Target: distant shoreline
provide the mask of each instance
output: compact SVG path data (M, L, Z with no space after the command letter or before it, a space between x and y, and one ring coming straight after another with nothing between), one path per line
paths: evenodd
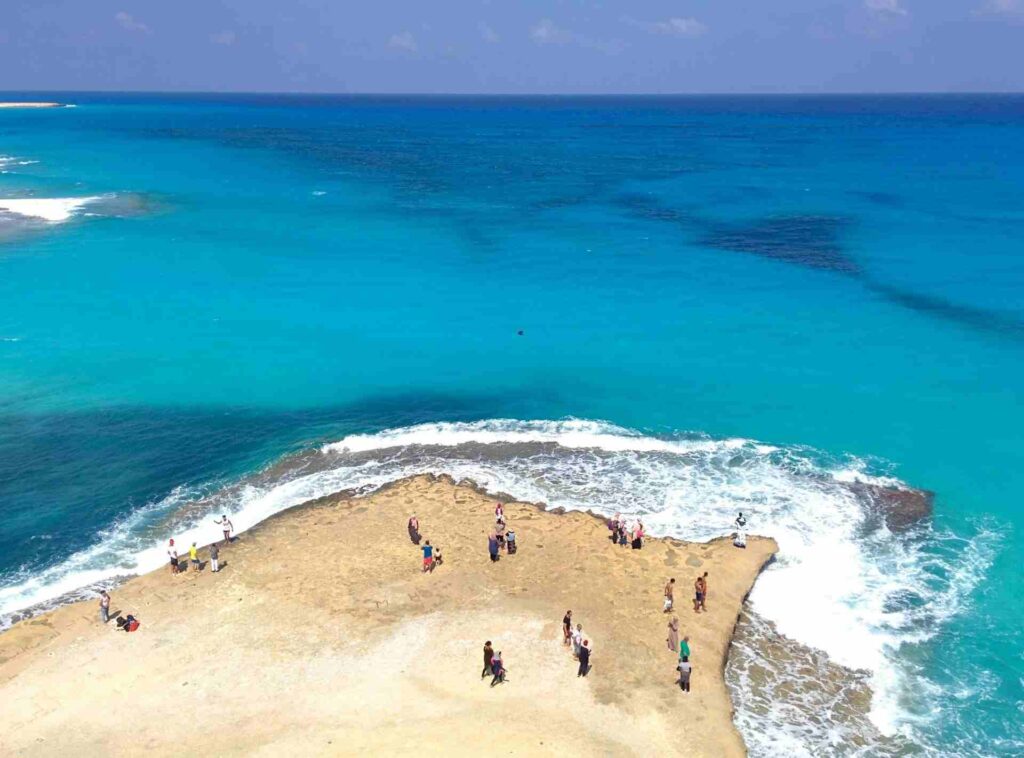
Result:
M54 102L0 102L0 108L54 108L65 107L64 103Z

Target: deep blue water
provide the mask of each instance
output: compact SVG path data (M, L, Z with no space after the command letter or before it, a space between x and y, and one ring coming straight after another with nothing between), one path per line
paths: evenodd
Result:
M868 469L935 492L935 525L949 540L990 538L980 575L927 642L901 652L940 700L955 696L958 712L930 720L918 703L914 741L988 755L1021 751L1024 692L1024 586L1014 545L1024 525L1024 401L1024 96L572 98L465 98L93 95L52 95L77 108L0 112L0 198L103 197L63 224L0 217L0 587L2 612L47 595L44 587L22 592L27 577L48 570L63 580L95 565L67 560L128 531L123 566L197 500L279 461L340 437L429 422L492 419L599 419L666 439L697 432L718 439L737 437L867 461ZM958 583L958 554L934 569L938 584Z

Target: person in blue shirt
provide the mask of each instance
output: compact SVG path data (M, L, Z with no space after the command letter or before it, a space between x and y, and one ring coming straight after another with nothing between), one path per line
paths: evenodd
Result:
M429 540L426 540L424 545L420 547L423 552L423 565L422 572L429 572L433 566L433 548L431 545Z

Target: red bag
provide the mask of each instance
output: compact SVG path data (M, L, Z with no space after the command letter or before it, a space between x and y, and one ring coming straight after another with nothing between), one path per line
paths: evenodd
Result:
M140 623L138 620L134 620L129 624L128 631L133 632L139 628Z

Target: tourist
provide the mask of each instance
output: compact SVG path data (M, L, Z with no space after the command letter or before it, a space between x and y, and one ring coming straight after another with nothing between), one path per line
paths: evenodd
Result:
M673 617L668 624L667 647L675 654L677 653L680 645L679 638L679 622L678 617Z
M435 545L433 552L433 560L430 571L432 572L436 567L440 566L443 562L443 557L440 548Z
M494 657L494 653L491 641L489 640L485 642L483 649L483 655L484 665L481 675L481 679L485 678L488 673L493 674L492 667L492 661Z
M173 538L169 542L167 553L170 559L170 569L172 574L177 574L179 571L178 555Z
M563 626L563 643L566 647L570 644L572 637L572 630L571 626L572 614L572 610L567 610L562 622Z
M500 650L492 659L492 663L491 664L493 677L491 683L492 687L505 681L506 671L502 657L502 652Z
M411 540L414 544L419 545L421 538L419 531L419 523L417 518L414 513L408 521L408 532Z
M688 656L682 657L677 666L677 670L679 671L679 679L678 683L682 691L686 692L690 692L690 681L692 670L692 665L689 663Z
M708 595L708 572L705 571L701 578L701 584L702 596L700 605L702 610L706 611L706 602Z
M499 559L498 552L498 543L496 535L492 532L488 538L488 548L490 556L490 560L496 563Z
M664 605L663 612L668 613L673 609L674 598L673 598L675 578L671 578L666 584L664 590Z
M433 566L433 548L429 540L426 540L424 545L421 548L423 555L423 563L422 572L426 573L432 570Z
M515 530L510 529L506 536L506 549L509 554L515 554L517 551L517 544Z
M579 651L579 662L578 677L582 677L586 676L590 669L589 660L590 660L591 650L589 641L584 639Z
M572 633L572 641L574 658L579 658L581 648L583 639L582 627L581 624L577 624L576 628Z
M209 555L210 553L211 571L215 573L219 572L219 549L216 543L210 545Z
M495 512L496 524L504 524L505 521L504 516L503 504L498 503L495 508Z
M107 623L109 619L109 613L110 601L111 599L107 591L101 589L99 603L100 613L100 617L103 624Z
M632 549L641 549L643 545L643 540L644 534L642 522L638 520L633 531L632 538Z
M628 542L627 535L627 530L626 526L624 522L620 522L619 533L618 541L620 546L627 546Z
M701 577L697 577L694 584L695 591L694 608L695 612L699 612L704 604L704 579Z
M733 541L734 546L741 548L745 548L747 543L745 525L746 527L746 520L740 511L735 521L736 530Z
M196 542L192 542L189 550L190 562L192 566L194 571L198 572L200 569L200 562L198 557L197 546Z
M222 527L225 546L229 545L231 540L231 533L233 530L233 524L228 518L226 514L222 514L221 520L215 520L214 522Z
M501 521L496 524L495 531L495 537L496 537L499 549L506 547L505 530L505 523Z
M688 658L691 655L689 641L689 637L685 635L679 645L679 658L681 659L684 657Z

